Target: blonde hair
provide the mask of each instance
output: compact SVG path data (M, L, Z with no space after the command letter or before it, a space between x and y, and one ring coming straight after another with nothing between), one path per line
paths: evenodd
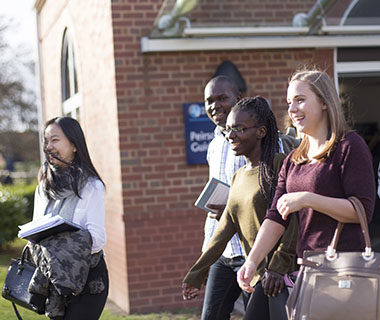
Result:
M288 83L289 84L293 81L303 81L308 84L310 89L322 103L326 105L328 116L328 133L327 142L324 149L320 153L313 157L318 161L324 161L328 157L335 148L336 144L341 140L349 129L345 118L338 94L331 78L326 72L319 70L315 68L311 69L307 69L303 68L296 71L290 76ZM303 135L302 141L300 145L293 154L290 160L297 165L309 161L307 155L309 148L309 141L307 135Z

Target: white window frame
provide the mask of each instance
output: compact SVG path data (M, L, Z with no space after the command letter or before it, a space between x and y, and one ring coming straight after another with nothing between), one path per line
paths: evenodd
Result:
M75 92L75 79L78 79L76 73L73 44L69 31L66 28L64 35L62 46L62 58L61 69L62 78L61 76L62 86L62 95L65 94L64 86L66 86L66 57L67 59L68 80L69 84L69 96L65 101L63 95L62 97L62 111L65 116L69 115L73 118L78 120L79 116L80 108L82 101L81 95L79 92ZM67 57L63 55L66 55L66 44L67 46Z

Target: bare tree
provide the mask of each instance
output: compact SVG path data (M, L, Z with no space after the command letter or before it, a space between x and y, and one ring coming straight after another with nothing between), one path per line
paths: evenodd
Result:
M6 40L5 34L11 22L6 22L5 18L0 16L0 131L13 131L36 130L37 124L36 96L34 90L28 87L26 83L26 79L34 79L34 61L25 59L29 54L22 50L20 53L20 47L16 50L9 45Z

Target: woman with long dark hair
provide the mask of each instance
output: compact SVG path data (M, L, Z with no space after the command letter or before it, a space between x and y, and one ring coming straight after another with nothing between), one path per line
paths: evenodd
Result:
M227 205L221 217L217 228L206 249L187 274L183 282L183 298L189 300L195 298L199 293L200 287L207 275L208 269L220 256L230 238L237 232L239 236L245 255L249 252L253 244L270 202L276 185L278 173L285 155L278 153L278 132L275 118L266 100L260 97L242 99L232 108L228 117L224 133L234 154L244 156L247 164L235 173L232 181ZM284 236L279 245L270 256L267 266L269 280L265 289L259 281L265 271L263 263L255 275L254 283L261 287L251 298L247 307L247 312L254 314L259 319L269 319L269 300L278 298L268 298L267 296L275 296L279 293L287 294L283 287L282 275L295 269L295 234L296 226L293 227ZM280 312L283 316L276 319L286 319L284 303Z
M46 160L41 167L39 173L35 199L33 221L48 215L58 215L80 226L81 230L74 232L67 232L51 236L35 244L30 243L33 258L43 275L50 281L49 286L48 301L46 305L46 315L51 319L58 320L63 319L67 320L82 319L94 320L99 318L104 307L108 293L108 273L104 258L103 249L106 241L105 220L105 206L104 202L105 186L91 160L87 147L84 135L79 123L74 119L67 117L57 117L46 122L44 129L43 143ZM60 280L64 278L70 279L77 272L79 276L72 283L61 283Z

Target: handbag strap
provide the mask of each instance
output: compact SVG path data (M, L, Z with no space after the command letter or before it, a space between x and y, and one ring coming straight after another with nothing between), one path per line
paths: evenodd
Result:
M373 255L369 233L368 228L367 218L365 212L365 210L361 202L358 198L352 196L348 198L348 199L353 205L358 217L361 226L365 241L365 252L363 252L363 258L367 260L372 259ZM344 223L338 222L333 238L330 244L327 249L326 254L327 259L332 260L336 259L336 250L337 246L340 236L342 230L344 226Z
M18 311L18 310L14 302L12 302L13 307L15 312L18 319L19 320L23 320L19 312Z
M20 263L19 268L23 268L23 265L26 258L26 256L29 251L29 249L28 244L26 244L23 249L21 255L20 259ZM15 303L13 302L12 301L12 305L15 313L18 319L19 320L23 320L17 308Z
M359 219L362 229L365 240L366 247L370 248L371 250L371 244L370 237L368 229L368 224L366 215L365 210L361 202L358 198L354 197L350 197L349 199L353 205L358 215Z
M23 249L21 255L20 260L21 264L24 264L24 262L27 258L27 254L30 254L28 244L26 244Z

